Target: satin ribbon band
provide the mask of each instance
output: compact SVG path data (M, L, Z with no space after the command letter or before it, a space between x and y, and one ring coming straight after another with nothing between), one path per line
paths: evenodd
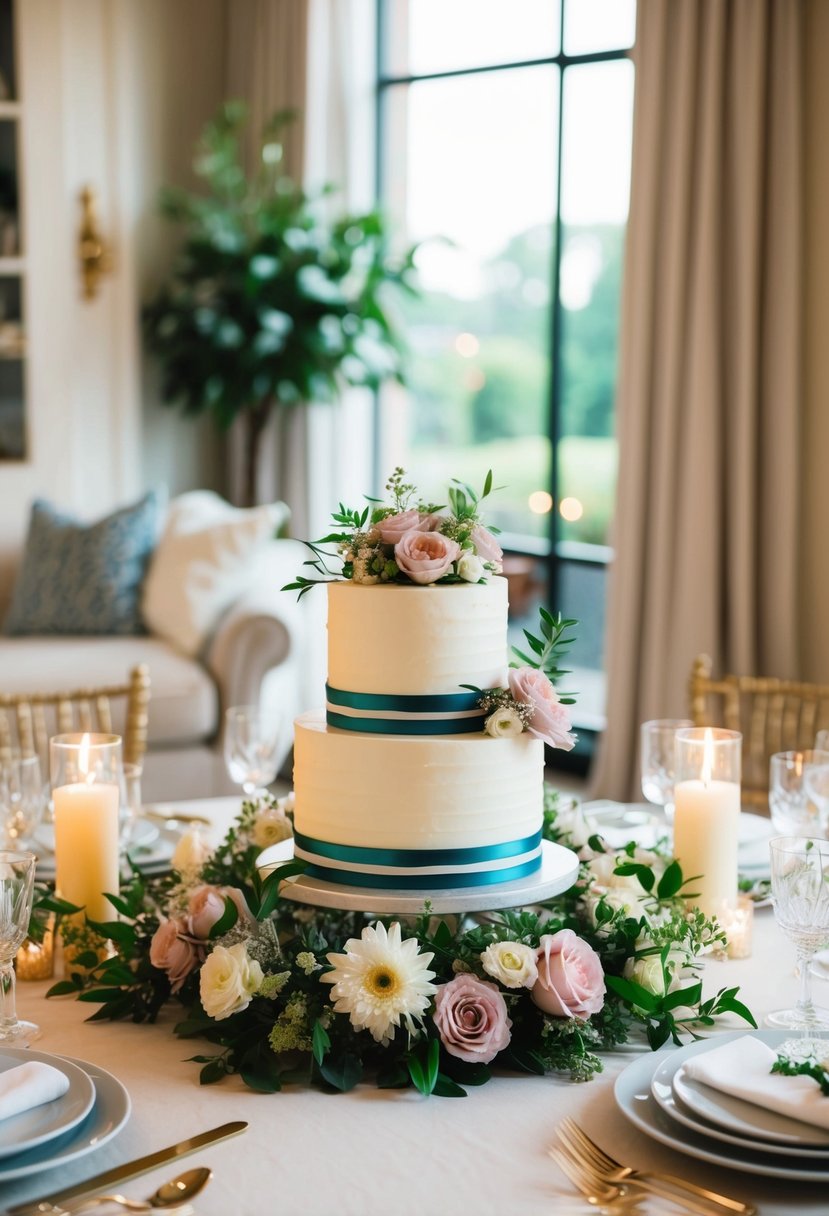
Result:
M454 735L464 733L481 733L484 719L483 715L467 718L432 719L426 718L395 719L389 718L354 717L337 713L331 710L326 710L326 721L328 725L341 729L362 733L375 733L391 735Z
M327 700L332 704L358 710L373 711L389 711L424 714L433 713L448 713L474 710L478 708L479 692L466 690L458 693L429 695L376 694L353 692L334 688L326 683Z
M294 837L296 846L308 853L338 861L359 864L409 868L417 866L472 865L518 856L539 847L542 839L541 830L518 840L502 842L494 845L447 849L398 849L376 848L338 844L309 837L295 830Z
M304 875L343 885L374 888L393 888L397 890L421 889L425 891L434 890L490 886L500 884L528 876L540 869L541 855L519 865L496 870L430 875L369 874L360 872L341 870L309 864Z

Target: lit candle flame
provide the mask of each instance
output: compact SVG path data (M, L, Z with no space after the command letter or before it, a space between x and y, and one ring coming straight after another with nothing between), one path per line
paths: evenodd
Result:
M702 771L702 780L704 785L708 786L711 780L712 773L714 762L714 740L713 731L708 727L705 732Z
M86 732L82 738L78 755L78 767L80 776L89 784L92 775L89 772L90 735Z

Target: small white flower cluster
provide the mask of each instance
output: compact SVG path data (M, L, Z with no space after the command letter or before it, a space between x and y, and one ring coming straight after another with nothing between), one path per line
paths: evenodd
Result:
M508 738L518 736L528 727L533 715L532 706L518 702L506 688L487 690L478 701L478 706L487 716L484 723L484 731L494 738Z

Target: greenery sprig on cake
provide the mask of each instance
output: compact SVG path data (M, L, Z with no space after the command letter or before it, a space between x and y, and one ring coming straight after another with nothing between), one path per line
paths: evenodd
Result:
M704 998L698 973L700 957L726 940L718 923L686 909L681 868L663 849L613 848L586 831L578 809L562 807L556 794L547 792L543 835L580 851L579 879L566 894L535 908L492 915L479 923L425 913L410 925L386 917L370 924L362 914L304 907L279 898L280 882L304 866L290 862L263 878L255 862L262 846L291 834L291 800L245 802L237 823L215 852L196 833L182 838L170 876L147 878L139 872L112 902L121 919L103 924L88 923L88 952L49 995L72 994L99 1007L89 1020L128 1019L152 1023L169 1001L183 1008L175 1030L181 1038L206 1040L211 1046L191 1056L207 1084L237 1073L251 1089L269 1093L297 1081L342 1091L368 1080L381 1087L414 1087L423 1093L458 1098L502 1069L587 1079L602 1070L601 1053L624 1043L638 1027L654 1049L712 1025L716 1016L729 1011L756 1025L733 987ZM98 952L110 940L117 953L100 963Z
M345 579L365 585L391 583L415 585L481 583L502 569L503 553L496 538L497 528L483 526L480 506L493 490L493 475L490 469L480 494L467 484L454 480L447 491L448 506L425 502L414 485L406 481L404 469L397 467L386 484L389 500L367 498L365 506L357 510L341 504L332 517L333 531L315 542L306 542L313 555L304 565L313 569L318 577L299 575L295 581L286 585L283 590L298 590L300 598L318 584Z

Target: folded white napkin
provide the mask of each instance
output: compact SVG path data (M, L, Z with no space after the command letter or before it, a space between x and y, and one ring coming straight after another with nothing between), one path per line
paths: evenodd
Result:
M714 1049L689 1057L684 1066L686 1075L711 1087L787 1117L829 1130L829 1098L823 1095L818 1085L812 1078L803 1076L792 1077L770 1073L777 1056L776 1051L750 1034Z
M30 1061L0 1073L0 1121L61 1097L69 1089L69 1079L66 1074L47 1064L37 1061Z

